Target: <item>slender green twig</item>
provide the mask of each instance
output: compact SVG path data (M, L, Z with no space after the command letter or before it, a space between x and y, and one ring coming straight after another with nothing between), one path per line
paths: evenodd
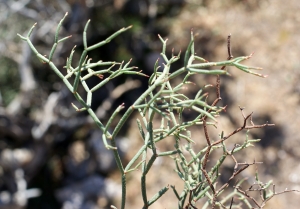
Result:
M131 59L127 62L105 61L93 62L88 56L89 52L108 43L117 36L131 28L131 26L121 29L114 33L104 40L89 47L87 33L90 20L86 23L83 32L83 49L76 67L72 67L75 47L71 50L70 55L66 62L66 76L61 72L52 61L55 51L60 43L71 37L69 36L59 39L59 33L67 13L58 24L54 38L54 42L48 58L39 53L32 43L30 37L36 24L31 27L26 37L17 34L22 40L26 41L33 52L43 63L47 63L73 94L81 107L71 104L76 111L87 111L97 126L102 132L102 139L106 148L112 150L118 168L121 175L122 189L121 209L125 209L126 199L126 175L136 170L141 166L142 170L141 181L141 195L146 209L167 192L169 186L164 187L148 200L146 184L147 175L158 157L169 156L173 158L176 166L175 171L183 182L184 188L180 196L174 186L171 186L178 201L178 208L196 208L196 202L201 198L209 198L202 207L215 206L226 207L222 204L237 194L248 207L252 205L245 197L252 199L239 186L222 201L216 199L228 186L230 181L250 165L238 163L233 155L238 152L252 145L258 139L248 139L248 133L243 144L228 151L224 141L244 129L248 130L273 125L273 124L254 125L252 121L252 115L244 116L244 125L226 136L222 133L219 140L210 139L207 126L216 126L218 117L221 111L225 111L225 107L215 106L220 99L220 75L230 75L225 66L231 66L247 73L262 77L267 77L259 73L253 72L262 68L248 66L240 63L252 57L252 55L233 58L230 47L230 36L228 40L228 51L229 57L226 61L216 62L210 62L195 54L195 43L193 31L191 31L191 38L184 56L183 66L173 70L173 64L180 60L181 50L176 57L173 52L171 56L167 56L167 40L157 35L162 44L161 56L164 60L163 69L159 70L160 66L158 60L155 62L153 72L150 76L144 74L135 67L130 67ZM137 75L149 77L148 89L143 93L136 100L121 116L115 127L111 127L113 122L125 107L124 103L118 106L105 124L97 117L95 112L91 109L93 93L115 78L124 74L129 75ZM116 137L135 110L140 113L141 122L138 118L137 123L140 135L144 143L124 168L116 142ZM190 78L197 74L217 76L216 89L217 98L212 105L207 104L208 93L207 88L214 85L208 84L198 90L195 96L191 98L182 91L189 85L195 85ZM234 173L227 182L217 190L216 185L222 165L229 155L235 163ZM191 146L198 141L191 134L189 127L203 125L207 145L196 152ZM175 150L171 149L161 152L156 148L158 142L168 137L173 137ZM213 151L218 149L223 149L223 153L212 167L208 163ZM91 87L85 82L93 76L97 76L102 80L96 85ZM258 176L256 176L257 183L260 187L261 191L265 191L271 184L264 184L258 180ZM277 193L273 192L269 194L263 193L264 204ZM78 89L81 84L86 93L86 100L79 94ZM184 115L186 111L193 111L193 119L186 119ZM175 85L171 81L183 74L180 82ZM186 145L186 151L182 149L182 139ZM156 119L160 120L160 127L156 127ZM147 156L150 152L152 156L147 163ZM251 126L245 125L249 118ZM229 207L233 206L233 198ZM105 69L93 70L98 67ZM68 80L74 79L73 84Z

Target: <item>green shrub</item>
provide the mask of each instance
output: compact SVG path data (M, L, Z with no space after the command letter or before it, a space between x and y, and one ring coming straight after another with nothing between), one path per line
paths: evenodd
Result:
M171 156L174 160L175 170L184 185L184 189L180 192L176 190L175 186L170 186L174 192L179 208L197 208L197 202L201 199L206 198L203 208L211 207L230 208L241 206L251 208L255 207L261 208L274 196L281 193L275 193L275 188L271 181L265 184L259 180L257 172L255 177L256 181L247 189L243 189L241 184L245 179L243 178L236 183L233 189L230 189L229 184L237 176L250 166L259 164L261 162L239 163L236 159L234 154L248 148L259 139L248 139L248 134L241 145L236 144L230 151L226 146L226 141L240 131L275 125L273 124L254 125L252 121L252 114L244 115L242 107L241 110L244 121L242 125L227 135L222 132L218 140L212 140L209 136L208 126L217 126L217 116L227 107L216 106L221 99L220 90L220 75L230 75L226 67L230 66L250 74L262 77L267 76L251 71L261 69L240 64L252 55L233 58L230 49L230 35L228 39L228 59L220 62L209 62L195 54L193 32L191 32L191 40L185 53L183 66L175 70L171 66L180 59L180 54L168 57L166 53L167 40L159 36L162 43L162 50L161 54L164 63L162 71L157 61L154 65L153 73L149 77L148 88L121 116L116 126L112 128L112 123L118 114L126 107L122 103L113 113L106 124L99 120L91 107L93 92L102 87L113 79L123 74L147 76L136 68L130 66L130 61L126 63L120 63L113 61L103 61L93 62L88 57L88 52L107 44L115 37L126 31L131 27L121 29L103 41L91 46L87 45L86 32L89 24L88 20L83 33L83 44L84 48L77 66L73 67L73 55L75 51L75 46L66 62L65 70L68 72L64 75L51 60L59 42L66 41L69 37L59 39L58 34L65 16L58 25L53 45L48 58L40 54L30 41L30 36L35 26L31 28L26 37L19 35L21 39L27 42L34 53L43 63L47 63L51 68L62 80L78 101L81 107L72 104L76 111L87 111L103 134L102 136L104 145L113 152L122 180L122 200L120 208L125 208L126 198L126 176L140 167L142 171L141 180L141 197L144 203L143 208L147 208L156 201L169 190L169 186L165 186L152 197L147 196L146 180L147 175L153 164L160 157ZM115 140L117 135L134 111L138 111L141 117L136 120L143 144L126 166L122 163ZM216 85L204 84L193 98L189 98L181 90L192 83L188 79L197 74L216 75ZM193 125L203 128L206 141L206 146L199 151L193 149L194 141L190 129ZM235 164L230 179L218 186L222 165L226 158L232 159ZM156 148L156 143L171 136L174 140L174 149L160 153ZM214 151L221 149L222 153L214 165L208 167L208 163ZM97 76L102 79L96 86L89 88L85 81L93 76ZM216 97L212 105L207 103L208 94L206 90L213 87ZM193 111L194 118L188 120L183 117L184 111ZM77 91L80 84L86 92L86 100ZM257 192L261 198L259 202L255 195L247 193L250 191ZM181 82L177 85L172 82L176 78L180 78ZM97 71L92 69L100 66L105 68ZM221 195L225 190L229 190L222 198ZM154 120L160 120L159 124L154 124ZM147 161L147 155L151 155L151 159ZM283 193L293 190L285 190ZM73 79L73 84L69 81Z

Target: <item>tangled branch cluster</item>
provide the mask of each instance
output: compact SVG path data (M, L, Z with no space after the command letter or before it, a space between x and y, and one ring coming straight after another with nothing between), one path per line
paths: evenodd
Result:
M250 146L260 140L248 139L248 134L242 145L237 144L229 151L226 146L226 141L240 131L275 125L267 123L260 125L255 125L252 120L252 113L246 116L240 107L244 120L243 125L226 135L222 132L219 140L214 141L210 138L208 128L209 124L215 126L220 112L224 111L226 107L216 106L221 99L220 88L220 75L229 75L226 66L232 66L247 73L262 77L267 76L251 71L262 69L239 64L243 61L249 59L252 55L233 58L230 48L230 35L228 39L228 60L219 62L209 62L195 54L193 31L191 35L191 39L184 57L184 62L181 68L174 70L171 66L180 59L181 52L168 58L166 51L167 41L158 36L162 43L162 50L161 54L164 64L161 71L157 61L154 66L153 74L149 77L148 88L122 115L116 126L112 128L112 122L125 106L121 104L114 112L105 124L99 119L91 108L93 92L102 87L111 80L123 74L147 76L140 71L136 71L137 67L129 67L130 61L125 64L112 61L102 62L104 61L92 62L87 53L106 44L131 27L121 29L103 41L91 46L87 45L86 32L89 24L88 20L83 33L83 42L84 48L77 66L73 67L73 55L75 51L75 47L71 52L65 66L67 73L64 75L51 60L58 44L70 38L70 36L59 39L59 30L65 17L58 24L53 46L48 57L41 55L30 41L30 36L35 26L31 28L26 37L19 35L22 40L26 41L37 57L43 62L48 64L51 68L62 80L75 97L82 107L72 104L76 111L87 111L97 126L103 133L102 138L106 148L113 152L122 180L122 199L120 208L125 209L127 187L126 189L127 175L140 167L142 168L141 183L141 193L144 204L142 208L148 208L169 190L169 186L165 186L152 197L148 198L146 183L147 175L153 164L159 157L172 156L176 167L176 172L184 184L184 190L180 193L176 190L175 186L171 186L178 200L178 208L198 208L197 203L200 199L207 198L203 208L218 206L222 208L232 208L243 203L250 208L256 207L261 208L274 196L292 190L287 190L276 194L274 185L270 193L266 193L271 183L264 184L260 182L257 175L256 181L249 189L245 190L240 186L243 180L236 184L233 191L225 197L219 198L232 180L250 166L259 164L261 162L243 163L237 161L234 154ZM134 111L138 111L141 119L137 119L137 125L139 129L143 144L126 166L122 163L115 140L117 135ZM189 78L196 74L207 74L216 76L216 99L210 106L207 102L208 94L203 91L213 85L206 85L198 91L194 98L190 98L181 91L185 86L190 84ZM190 130L191 126L203 126L207 145L197 153L193 148L194 141ZM231 158L235 164L232 175L221 187L217 187L222 164L227 157ZM168 137L173 137L175 149L163 152L157 151L156 144ZM223 153L215 165L209 168L208 162L212 156L212 152L217 149L222 149ZM98 76L101 80L95 87L89 88L85 81L93 76ZM195 118L186 121L182 114L187 110L195 111ZM259 203L248 191L258 191L263 202ZM77 91L80 84L86 92L86 99ZM182 150L182 143L183 139L187 144L185 148L190 156L185 155ZM178 85L174 85L172 80L177 77L183 78ZM160 125L154 124L154 119L160 119ZM93 70L97 67L102 67L102 70ZM151 155L151 159L147 161L147 155ZM209 69L214 67L219 69ZM189 156L192 160L187 160Z

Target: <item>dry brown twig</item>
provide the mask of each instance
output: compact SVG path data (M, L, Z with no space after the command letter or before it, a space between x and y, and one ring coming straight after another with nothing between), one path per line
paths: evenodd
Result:
M207 121L207 116L202 117L204 132L207 144L207 149L205 153L203 163L202 161L202 166L201 170L207 182L210 187L213 194L212 201L211 200L212 209L214 209L217 201L217 197L224 189L228 187L231 180L246 169L251 165L261 164L263 162L257 162L254 159L254 163L238 163L233 154L234 150L239 146L235 144L233 149L230 152L226 150L225 154L231 157L235 163L234 170L232 175L225 184L216 191L216 189L211 179L206 170L207 163L209 159L209 155L213 146L219 145L232 136L243 130L246 130L258 128L262 128L268 126L272 126L276 125L267 123L260 125L255 125L252 120L253 112L246 116L243 112L244 108L239 107L244 120L242 126L236 129L226 136L222 136L220 140L213 142L212 143L208 133L207 124L206 119ZM220 95L220 75L217 75L216 84L216 98L211 106L214 107L222 99ZM227 42L227 46L228 56L227 61L233 58L231 51L231 35L228 35ZM247 126L247 122L249 119L251 125ZM231 209L233 202L233 197L230 204ZM222 66L221 70L224 70L226 66ZM226 106L221 110L225 111ZM208 110L209 113L213 110ZM243 166L239 169L238 168L239 166ZM219 202L219 204L223 204ZM187 205L191 205L190 203Z

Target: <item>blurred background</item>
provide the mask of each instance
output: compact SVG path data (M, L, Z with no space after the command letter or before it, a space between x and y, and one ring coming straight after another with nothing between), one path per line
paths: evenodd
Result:
M190 40L190 29L194 30L196 53L210 61L219 61L227 59L227 35L232 34L231 44L233 56L244 56L255 52L253 57L245 64L264 68L262 73L270 76L264 79L229 68L232 77L222 77L221 92L223 105L228 105L227 112L221 115L216 136L222 130L228 133L240 126L243 120L238 106L246 107L245 112L249 114L254 111L253 120L255 124L276 123L276 127L270 127L249 132L251 138L263 139L260 143L238 156L241 161L253 162L255 160L265 162L258 170L262 180L273 179L277 190L292 189L300 189L300 132L300 107L299 103L300 85L300 3L296 0L285 1L281 0L231 0L225 1L209 0L20 0L0 0L0 7L0 194L0 208L83 209L109 208L111 204L119 205L121 189L119 176L112 154L102 146L101 132L94 126L90 117L85 113L76 113L70 103L76 101L62 82L47 65L41 63L31 52L26 43L21 41L17 33L24 35L36 21L37 25L32 35L32 41L40 53L48 55L53 43L56 26L67 11L69 13L63 25L60 36L73 36L58 46L53 61L63 73L66 60L75 44L76 48L74 60L78 60L83 47L82 42L82 31L87 20L91 19L87 37L89 45L97 43L122 27L133 25L132 29L122 34L105 46L89 54L94 60L113 61L127 61L132 58L132 65L137 66L146 74L150 75L162 46L156 34L168 39L168 54L181 50L184 52ZM94 93L92 107L102 121L106 122L115 108L123 102L128 106L147 88L147 79L133 76L124 76L117 79ZM159 179L156 171L150 172L147 182L150 194L168 184L179 184L172 165L163 160L154 165L159 172ZM120 134L118 142L125 164L141 145L133 114L132 120ZM142 208L140 190L136 183L141 173L135 172L128 177L128 197L127 208ZM299 208L299 193L289 193L273 198L267 208ZM153 206L153 208L175 208L174 194L170 191ZM194 81L202 85L215 82L215 77L203 76ZM227 143L239 143L245 138L245 133L241 133ZM100 78L95 77L89 81L89 85L96 85ZM194 130L193 135L198 136L202 133L199 128ZM199 147L205 139L197 139Z

